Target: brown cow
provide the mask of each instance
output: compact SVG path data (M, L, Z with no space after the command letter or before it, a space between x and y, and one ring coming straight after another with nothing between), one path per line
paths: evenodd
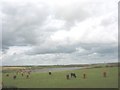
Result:
M83 76L84 80L86 78L86 74L84 72Z
M24 76L23 72L21 75Z
M69 74L67 74L66 77L67 80L70 79Z
M105 72L103 72L103 77L106 77L107 75L107 73Z
M29 77L29 75L27 75L26 78L27 80Z
M8 77L9 77L9 74L5 75Z

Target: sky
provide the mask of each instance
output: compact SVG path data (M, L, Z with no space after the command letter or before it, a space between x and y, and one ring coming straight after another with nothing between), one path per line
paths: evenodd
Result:
M99 63L118 62L118 0L0 0L0 19L2 20L0 23L0 31L1 37L0 42L2 43L0 46L0 60L2 60L2 65L55 65L78 64L84 64Z

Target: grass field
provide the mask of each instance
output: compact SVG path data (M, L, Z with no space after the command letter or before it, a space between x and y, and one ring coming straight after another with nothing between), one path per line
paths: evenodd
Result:
M53 72L51 76L46 73L31 73L29 80L28 78L27 80L25 76L22 77L21 74L17 76L16 80L13 80L12 76L16 73L13 72L9 73L9 75L11 76L7 77L6 76L7 73L3 73L3 80L4 86L10 87L14 86L20 88L117 88L118 86L118 68L116 67L109 67L105 68L105 67L103 68L98 68L84 69L68 71ZM70 80L67 80L65 76L67 74L71 72L75 72L77 76L76 80L75 78L71 78ZM103 76L103 72L105 71L107 72L107 76L105 79ZM83 73L86 73L87 74L87 78L85 79L83 79Z

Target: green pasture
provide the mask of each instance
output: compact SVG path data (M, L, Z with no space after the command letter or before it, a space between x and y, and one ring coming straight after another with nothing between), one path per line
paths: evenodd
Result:
M50 75L47 73L41 73L37 72L35 73L31 73L30 78L28 79L26 79L26 76L23 76L22 78L21 74L18 74L16 80L15 80L12 78L15 73L16 72L11 72L11 73L9 72L10 77L6 77L6 74L8 73L3 73L2 77L4 86L9 87L27 88L117 88L118 86L118 68L116 67L105 67L103 68L98 68L84 69L76 70L64 71L56 72L52 72L52 75ZM69 80L66 79L66 74L71 73L69 72L73 72L76 73L77 77L76 79L74 78L72 78ZM107 76L105 79L103 76L103 72L105 71L107 72ZM83 79L83 74L86 73L87 77L86 79Z

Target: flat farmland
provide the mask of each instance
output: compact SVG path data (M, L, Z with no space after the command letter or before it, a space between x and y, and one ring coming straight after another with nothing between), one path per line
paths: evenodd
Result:
M25 73L23 77L19 72L17 76L15 71L7 72L3 72L2 76L3 82L4 87L13 88L11 87L22 88L117 88L118 86L118 67L103 67L101 68L86 68L74 70L70 70L56 71L52 72L52 75L49 75L48 72L31 72L30 76L27 80L26 75ZM72 72L73 72L76 74L77 78L71 78L68 80L66 79L66 75ZM106 72L107 76L105 77L107 78L103 77L103 72ZM17 77L14 81L13 77L15 74ZM83 75L84 74L86 74L86 78L84 80ZM6 76L6 74L9 74L9 77Z

